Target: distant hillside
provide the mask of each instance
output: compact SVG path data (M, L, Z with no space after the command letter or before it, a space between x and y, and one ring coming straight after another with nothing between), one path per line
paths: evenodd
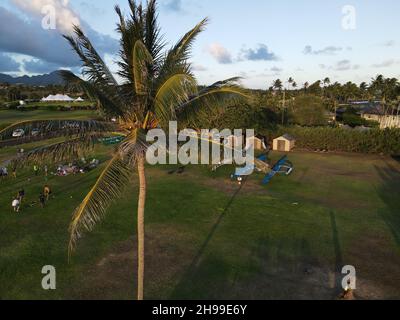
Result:
M28 76L14 77L4 74L0 73L0 83L19 84L27 85L32 86L39 86L56 85L60 85L65 84L63 80L60 76L58 72L59 71L54 71L53 73L35 76Z

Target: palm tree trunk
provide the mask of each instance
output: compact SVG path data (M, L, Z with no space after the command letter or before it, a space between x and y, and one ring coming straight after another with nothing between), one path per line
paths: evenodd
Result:
M146 188L145 165L145 160L144 156L140 156L138 160L139 187L138 211L137 213L138 243L138 300L143 300L144 298L144 250L145 235L144 220L144 216L146 197Z

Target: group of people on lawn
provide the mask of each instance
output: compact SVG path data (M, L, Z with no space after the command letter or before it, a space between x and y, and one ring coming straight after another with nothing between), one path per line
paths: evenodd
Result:
M19 191L18 191L17 195L12 201L12 207L14 212L19 212L21 208L22 203L25 197L25 191L23 188ZM42 192L41 193L38 198L39 203L42 208L44 208L46 203L50 198L51 193L52 193L51 189L49 185L45 185ZM38 176L39 172L39 167L36 165L34 165L33 169L35 176ZM47 166L44 166L44 172L47 179L48 171L48 170ZM38 202L33 202L29 205L32 206L34 205ZM16 177L16 170L12 171L15 172L15 176L13 177Z
M55 175L64 176L72 173L76 174L76 173L89 171L95 168L99 165L100 161L94 158L90 163L87 163L85 159L82 159L82 163L86 165L83 167L77 165L71 164L67 166L59 166ZM21 208L22 202L25 196L25 190L21 189L18 193L16 197L12 201L12 207L14 212L19 212ZM47 185L45 185L41 194L40 194L38 199L41 206L43 208L50 197L51 191L50 187ZM48 168L46 164L42 169L36 163L33 167L34 176L38 176L40 171L43 170L47 182L48 174ZM7 168L0 168L0 177L4 176L8 176ZM12 170L12 175L14 179L18 176L15 165ZM32 202L30 206L34 205L38 202ZM31 181L30 177L27 181Z
M12 202L12 207L14 212L19 212L24 198L25 198L25 190L21 189L18 193L17 195ZM44 185L43 191L39 196L38 200L41 207L44 208L47 200L48 201L49 201L52 191L48 185ZM37 202L32 202L29 206L33 206Z

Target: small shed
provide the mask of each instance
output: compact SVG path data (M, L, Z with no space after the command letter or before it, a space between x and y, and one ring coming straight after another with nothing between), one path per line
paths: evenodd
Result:
M295 138L291 136L288 134L284 134L284 135L277 138L273 140L273 150L275 151L286 152L290 152L295 146L295 142L296 142Z

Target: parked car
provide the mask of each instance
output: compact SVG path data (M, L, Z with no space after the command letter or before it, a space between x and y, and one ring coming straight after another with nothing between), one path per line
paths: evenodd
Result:
M16 138L19 137L23 137L25 135L25 131L22 129L17 129L13 132L12 137Z
M32 135L34 137L39 135L40 131L39 129L35 128L36 129L32 129L31 133L31 137Z

